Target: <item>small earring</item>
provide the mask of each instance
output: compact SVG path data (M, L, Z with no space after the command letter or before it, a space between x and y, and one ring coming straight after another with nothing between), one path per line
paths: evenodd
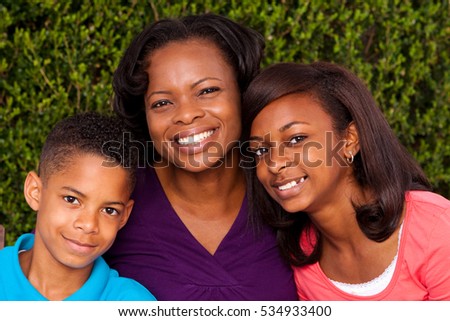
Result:
M349 151L350 156L351 157L347 158L346 157L348 164L352 164L354 160L354 156L352 152L353 151Z

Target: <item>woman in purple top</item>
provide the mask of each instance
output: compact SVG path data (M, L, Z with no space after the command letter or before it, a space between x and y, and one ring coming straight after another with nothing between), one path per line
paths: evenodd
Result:
M145 144L137 143L137 147L151 146L145 163L150 166L142 166L134 194L135 205L127 225L119 233L114 245L105 256L111 267L118 270L121 275L135 279L144 285L160 300L297 300L291 268L282 259L278 251L274 231L249 215L247 207L245 175L240 167L239 139L241 134L241 95L258 71L265 42L260 34L219 15L207 14L176 19L161 20L149 26L135 38L125 53L114 76L114 110L140 133Z

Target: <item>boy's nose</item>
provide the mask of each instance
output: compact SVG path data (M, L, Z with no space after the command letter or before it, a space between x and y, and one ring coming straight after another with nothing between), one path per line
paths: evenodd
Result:
M98 231L98 222L97 213L94 211L84 210L78 215L74 223L75 228L83 230L84 233L97 233Z

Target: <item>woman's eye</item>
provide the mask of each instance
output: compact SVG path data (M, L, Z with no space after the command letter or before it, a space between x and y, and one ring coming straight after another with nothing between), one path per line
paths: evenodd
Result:
M108 207L106 208L104 208L104 212L109 215L119 215L119 213L116 209Z
M71 204L78 205L80 204L77 198L72 196L64 196L63 199L67 202Z
M200 91L199 95L209 94L212 93L216 92L220 90L218 87L210 87L205 89L204 89Z
M162 100L155 102L152 104L151 105L152 110L154 108L160 108L166 106L170 104L170 101L166 100Z
M306 136L298 135L300 136L296 136L292 138L289 142L290 145L294 145L305 140L306 138Z

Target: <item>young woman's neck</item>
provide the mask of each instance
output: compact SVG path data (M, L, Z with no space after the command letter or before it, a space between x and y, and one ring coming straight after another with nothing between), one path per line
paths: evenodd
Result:
M337 246L352 246L361 242L361 238L366 238L359 226L357 220L354 205L362 205L371 203L373 200L370 193L364 191L355 184L348 184L347 189L342 188L342 194L335 198L333 202L328 203L323 203L320 209L313 213L308 214L315 226L320 230L325 240Z

